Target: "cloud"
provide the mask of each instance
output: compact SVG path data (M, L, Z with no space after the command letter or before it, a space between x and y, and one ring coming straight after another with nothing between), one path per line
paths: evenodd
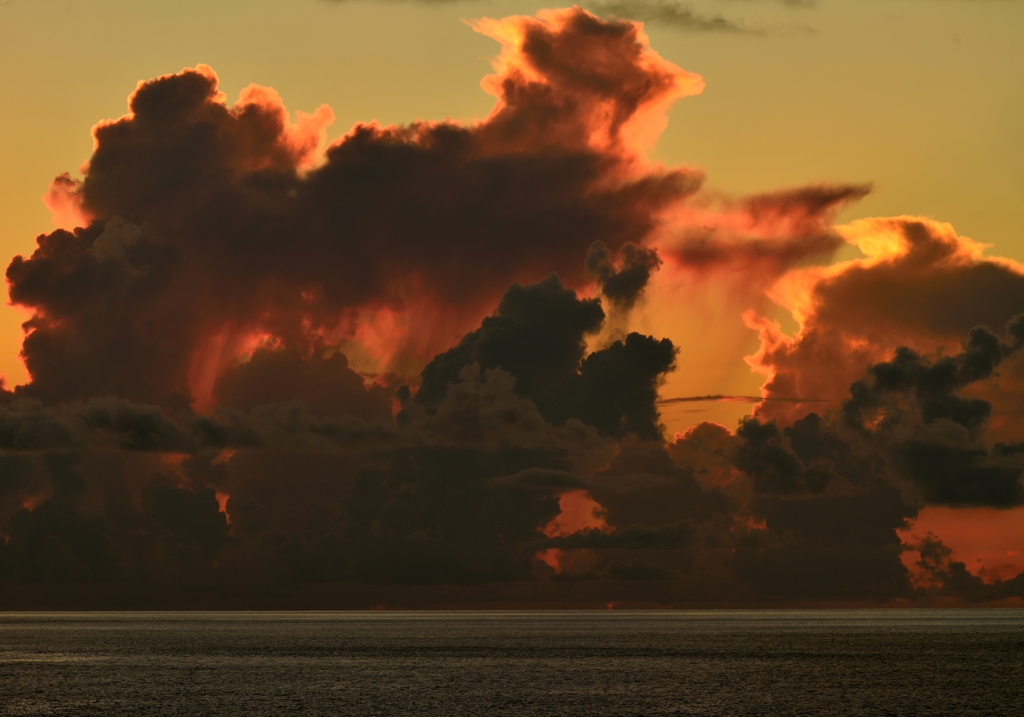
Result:
M377 382L366 387L364 378L350 369L346 357L338 352L323 357L322 351L306 357L294 350L259 349L245 362L227 370L217 383L214 396L219 404L246 410L265 404L287 404L294 401L301 401L311 414L319 416L352 416L368 419L386 419L391 417L392 391Z
M756 266L760 280L776 278L790 269L812 260L829 258L844 242L833 228L832 222L837 212L850 203L866 196L871 191L868 185L821 185L746 197L726 202L726 211L714 214L696 213L667 243L666 252L684 266L703 271L719 268L750 269Z
M704 15L694 11L690 7L665 0L652 2L641 0L627 0L623 2L588 2L587 7L597 13L658 23L690 31L738 34L763 34L763 31L748 29L740 23L728 19L720 15Z
M688 546L693 541L693 530L686 522L672 525L656 527L635 526L610 532L595 530L580 531L569 536L550 538L543 545L567 549L676 549Z
M983 383L999 380L997 369L1020 354L1020 317L1009 321L1003 339L982 326L971 330L958 354L926 359L903 347L890 360L870 366L861 380L853 383L846 401L823 417L813 412L789 424L752 417L741 423L735 434L707 424L675 440L669 450L678 462L689 465L705 485L714 485L731 503L728 513L740 520L745 509L750 515L743 529L732 528L736 577L752 595L773 595L778 599L874 599L942 594L968 600L994 600L1018 595L1014 581L983 580L958 567L933 571L933 590L908 576L898 532L925 506L1012 508L1024 504L1024 467L1015 444L984 442L991 418L990 405L982 399L960 395Z
M665 447L659 443L639 442L620 445L619 451L609 463L593 475L589 482L591 495L603 506L607 520L614 526L645 526L676 525L681 519L698 523L717 514L727 514L733 506L725 494L717 488L706 489L697 478L695 468L682 461L676 461Z
M151 407L91 403L54 412L54 417L77 438L22 446L15 455L29 455L28 474L9 487L23 496L14 514L4 517L8 528L0 565L4 582L156 581L172 589L207 587L213 578L242 581L343 579L405 584L442 583L521 578L531 575L538 526L552 519L558 510L558 494L571 484L573 454L594 450L602 439L579 423L559 429L546 424L530 403L513 395L507 373L482 378L469 372L432 414L409 415L403 427L315 419L300 405L207 417L187 415L170 420ZM226 495L223 510L217 496Z
M96 148L80 184L62 184L63 196L93 221L86 227L42 236L32 257L15 257L7 271L12 301L35 312L23 350L33 383L25 392L51 402L109 395L165 405L208 405L222 373L266 340L309 356L315 346L355 341L383 367L416 369L464 330L512 281L537 279L553 271L574 284L587 281L581 258L596 239L614 250L651 232L657 210L696 191L701 179L693 172L640 166L638 148L675 98L701 91L702 80L660 59L631 22L604 23L578 9L531 17L479 22L476 28L505 42L505 50L486 86L497 98L495 110L479 125L421 122L405 127L358 125L324 149L325 132L334 115L325 107L292 120L275 91L252 85L230 106L218 89L214 70L203 66L142 83L129 99L130 114L94 127ZM404 323L410 329L375 346L362 328L382 320Z
M545 393L579 367L586 350L585 337L598 331L604 319L604 313L598 301L577 298L575 292L563 286L555 274L538 283L527 286L513 284L502 298L495 315L485 318L480 328L466 335L457 346L436 357L424 369L417 398L428 404L442 398L447 386L458 378L460 372L469 364L477 364L483 369L502 368L516 378L518 392L530 398Z
M261 405L244 412L224 407L210 416L184 411L176 417L116 398L52 407L17 397L0 409L4 478L0 485L0 506L7 506L6 543L0 546L0 572L7 583L86 582L162 585L168 590L214 590L217 583L252 585L342 582L385 586L473 585L587 578L625 582L640 590L651 580L669 580L685 595L750 600L882 600L919 595L900 559L899 531L923 503L1007 506L1021 503L1019 452L1009 443L985 454L974 448L970 465L950 460L956 436L930 446L928 466L905 461L906 445L922 430L951 420L941 413L924 422L921 411L874 425L809 415L787 427L751 418L734 433L708 424L666 446L658 436L615 438L577 418L551 423L531 400L518 394L513 374L471 362L429 408L407 396L399 420L313 416L302 403ZM964 381L992 378L979 352L1015 355L1017 320L1006 339L991 345L973 332L957 365ZM559 497L580 491L602 516L596 527L570 528L547 537L540 531L566 509ZM1012 584L983 583L950 573L938 582L942 590L972 600L1014 595ZM886 396L933 388L933 380L868 385ZM538 551L554 551L558 574L539 573ZM864 399L856 389L839 416L859 416ZM978 471L973 465L1001 465L1000 473ZM890 370L882 367L869 370L867 381ZM1018 497L1007 500L1010 475Z
M598 301L591 299L580 300L572 290L565 288L554 274L543 281L526 287L514 283L503 296L496 315L485 318L479 329L466 335L457 346L435 357L423 370L417 401L429 406L437 401L466 368L474 365L484 369L502 368L516 379L516 393L534 401L547 420L560 424L574 417L610 435L633 433L649 439L661 436L656 405L657 389L662 377L674 367L675 350L671 342L633 333L585 357L585 336L598 332L605 317Z
M898 348L892 361L875 364L868 369L869 379L856 382L850 387L852 398L843 405L843 414L849 424L864 428L867 413L883 409L879 425L886 427L900 421L905 413L890 405L886 398L893 394L911 394L921 421L928 424L947 419L975 432L989 416L991 408L984 400L973 398L963 398L956 392L974 383L990 378L1003 360L1012 356L1024 346L1021 336L1024 331L1024 314L1019 314L1008 322L1006 329L1009 341L1005 343L986 326L972 328L959 354L930 360L905 347Z
M603 242L597 241L587 250L586 267L589 272L597 277L603 295L617 308L628 309L633 307L642 294L652 275L662 264L656 250L638 246L631 242L625 243L620 251L621 257L620 265L616 267L613 261L612 253Z
M986 327L972 328L958 355L929 360L904 347L898 349L893 360L870 366L867 378L851 385L851 397L843 406L843 419L851 426L874 433L873 440L888 445L893 463L915 483L927 503L954 506L990 506L1004 508L1024 504L1024 487L1021 468L1006 460L1012 451L987 449L978 439L991 414L991 405L984 399L960 396L963 389L990 378L1002 362L1018 353L1023 345L1024 313L1007 323L1007 342L1002 341Z
M933 591L973 603L1003 599L1010 597L1024 597L1024 578L1021 574L1009 580L986 583L981 578L970 573L963 562L952 560L952 550L934 535L929 534L913 547L920 555L917 565L923 572Z
M761 349L747 361L767 378L761 392L768 397L812 396L841 402L848 386L873 364L883 362L901 344L923 355L957 344L976 326L1002 327L1024 308L1019 298L1024 290L1024 272L1013 262L982 257L984 247L956 233L950 225L916 217L860 220L837 230L866 256L826 267L810 267L790 272L769 288L769 296L791 311L800 328L793 336L784 335L778 325L748 313L747 324L761 333ZM793 420L813 407L768 401L758 408L758 414Z
M556 421L575 417L611 435L633 434L646 439L660 439L661 429L656 403L658 385L675 366L676 350L669 339L657 339L634 332L604 349L592 353L584 359L577 374L570 375L565 382L555 387L549 395L538 397L538 406Z
M912 595L906 569L900 561L900 543L894 532L911 512L901 501L896 491L876 490L860 496L823 496L801 500L765 499L758 502L757 510L764 520L767 531L753 531L736 550L736 571L749 594L771 596L779 599L856 600L884 600Z
M923 509L1006 509L1024 504L1018 404L1024 382L1021 268L933 220L904 217L833 226L837 212L869 191L863 184L818 185L735 198L704 191L699 170L661 166L647 157L674 100L701 92L704 82L651 51L638 23L602 19L578 8L472 23L503 46L484 85L496 98L490 115L473 123L360 124L329 142L330 108L291 115L273 90L252 85L230 104L205 65L139 83L125 116L95 126L96 146L80 182L62 174L46 198L61 228L39 237L33 255L12 259L7 274L12 302L31 311L22 351L32 380L11 390L0 385L0 574L4 606L308 606L318 591L343 591L345 606L509 604L581 605L626 599L656 605L921 600L993 601L1020 598L1019 580L971 574L935 539L919 540L916 572L901 537ZM742 311L762 342L749 363L767 377L760 397L701 384L698 361L729 362L712 335ZM667 439L661 408L695 401L744 401L755 413L733 429L706 422ZM715 291L731 297L706 330L663 336L714 302ZM791 312L798 327L791 337L764 316L771 300ZM859 246L865 257L828 265L845 241ZM666 381L683 379L688 388L669 392Z

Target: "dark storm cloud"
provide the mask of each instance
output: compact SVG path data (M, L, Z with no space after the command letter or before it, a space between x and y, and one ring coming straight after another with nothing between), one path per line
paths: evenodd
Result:
M560 455L512 448L493 450L450 447L425 447L399 453L387 470L362 470L355 480L350 503L351 529L356 533L357 557L352 566L355 576L370 581L428 583L457 583L525 579L533 573L533 553L523 545L536 541L537 527L557 514L556 486L543 490L521 490L516 485L493 480L510 471L525 470L530 467L569 468Z
M908 582L909 574L899 557L903 549L897 532L926 505L1007 508L1024 504L1024 473L1015 444L997 444L990 450L980 438L991 413L985 400L960 396L958 392L993 378L1000 365L1020 352L1021 317L1010 320L1002 339L984 326L970 330L959 354L929 359L902 347L890 361L872 365L864 379L854 383L839 413L824 419L813 412L787 426L754 418L742 422L735 435L718 442L718 454L750 480L749 510L757 522L737 540L735 559L736 576L753 594L774 595L780 599L877 599L926 594ZM932 570L934 580L946 594L967 600L995 600L1016 595L1015 582L984 582L955 564Z
M511 485L521 488L538 490L587 488L587 482L566 471L553 469L529 468L510 475L494 479L494 482L507 485Z
M843 405L844 417L850 425L863 427L867 412L883 410L887 405L886 397L895 394L907 394L914 398L924 424L948 419L974 432L990 416L991 405L980 399L960 397L956 391L990 377L1003 360L1017 352L1023 346L1018 336L1024 324L1024 313L1013 318L1007 325L1008 343L1004 343L987 327L974 327L962 347L962 351L956 355L930 360L905 347L898 348L893 361L876 364L868 368L868 378L854 383L850 390L853 397ZM887 412L881 418L883 427L903 419L903 412Z
M753 418L742 422L736 434L737 445L726 455L750 482L752 493L748 507L758 522L742 533L736 544L735 567L737 578L751 594L772 595L777 599L881 600L912 595L907 570L900 561L901 543L896 533L917 510L892 483L885 469L886 455L876 446L859 446L838 427L813 413L785 428Z
M185 410L173 417L156 408L107 397L50 408L33 399L15 398L0 409L8 449L11 469L8 534L2 561L4 582L144 582L151 579L172 589L207 589L218 580L254 585L343 581L404 586L480 584L534 579L538 550L558 547L577 555L597 551L600 574L609 574L618 551L656 551L677 571L686 568L695 529L681 517L701 518L726 508L723 497L706 493L655 444L622 452L594 483L588 476L617 449L603 434L637 433L657 440L656 382L675 359L671 344L634 334L584 358L583 336L599 329L603 314L597 302L579 299L553 276L536 285L511 287L494 315L449 353L458 375L438 388L425 378L423 391L435 390L430 402L405 397L400 422L331 416L298 400L283 405L262 391L267 378L289 383L292 395L312 397L334 385L369 395L342 360L325 359L312 377L305 372L318 365L278 351L256 351L252 374L229 373L224 390L238 391L255 405L246 411L225 407L208 416ZM591 489L605 496L622 525L609 533L587 533L562 544L545 540L539 529L557 516L562 493ZM635 477L659 474L647 497L664 510L644 513ZM521 395L521 384L546 397L546 402ZM634 495L617 499L613 482ZM652 565L646 575L671 569Z
M756 359L780 369L765 406L799 412L789 420L752 417L735 431L705 423L666 443L657 394L667 374L705 345L607 329L637 304L662 262L708 273L757 265L767 281L829 255L840 241L830 225L837 209L867 192L859 186L823 186L749 197L716 209L693 199L701 177L688 171L651 168L638 148L673 98L698 91L703 83L656 56L631 22L603 21L576 9L475 25L508 43L487 85L500 101L479 124L359 125L319 154L329 110L291 122L274 92L251 86L233 107L218 96L213 71L202 67L143 83L131 98L131 115L96 126L96 148L81 183L59 177L47 197L55 207L81 211L87 226L42 236L32 257L15 257L7 271L12 301L33 311L23 349L32 382L0 396L0 605L130 607L275 604L301 608L317 586L332 586L352 606L445 604L571 604L635 599L657 604L918 598L901 558L900 530L927 504L1009 507L1023 503L1019 436L990 440L992 409L974 393L1016 370L1024 339L1024 319L1013 319L1003 336L975 325L1006 325L1019 278L1012 267L967 260L968 246L927 223L895 220L910 249L903 255L829 275L810 289L816 302L806 334L846 321L860 290L898 300L888 325L947 320L964 349L954 356L906 348L856 365L837 391L785 385L783 349ZM1020 580L981 584L938 547L922 544L921 555L942 589L964 601L1018 596ZM950 320L927 302L950 301L939 288L908 308L940 273L972 309ZM676 219L689 213L711 219L688 234ZM830 363L800 356L799 366L825 373ZM360 370L381 355L380 373ZM675 401L749 397L697 396Z
M732 507L727 497L717 487L706 491L695 478L693 468L679 465L660 443L637 442L623 444L608 465L594 475L590 482L590 492L603 506L609 523L618 526L646 525L651 526L676 524L681 518L699 522L719 513L726 513Z
M908 440L892 450L894 463L918 485L927 503L957 507L984 506L1003 508L1024 505L1024 487L1021 482L1022 472L1020 466L1010 465L993 457L984 447L972 445L947 445L926 439L922 440Z
M5 449L26 450L36 450L42 448L71 445L73 441L69 428L61 422L52 410L46 408L37 402L26 402L14 405L8 404L0 408L0 447Z
M641 296L653 273L662 263L655 250L627 242L620 251L621 259L619 266L615 266L612 253L605 243L597 240L588 250L586 261L586 269L597 278L603 295L617 308L630 309Z
M833 477L829 464L811 459L806 464L783 438L783 432L773 423L763 424L755 420L748 420L741 424L736 435L745 441L737 456L736 466L753 478L755 490L762 493L782 495L805 492L820 492ZM798 436L800 421L792 427L787 427L785 431L793 431ZM814 413L801 421L821 421ZM813 447L818 448L821 443L815 443Z
M156 581L174 588L201 587L212 576L243 581L341 579L410 584L468 582L529 577L539 528L558 512L557 494L580 482L571 471L575 457L602 443L595 433L578 423L558 430L543 421L532 404L511 393L511 379L497 373L484 380L470 372L430 414L410 415L402 430L350 420L347 441L328 430L341 424L311 418L300 404L217 418L188 416L155 425L150 407L85 405L60 417L77 430L78 445L4 455L3 504L16 509L5 517L7 540L2 547L2 582ZM227 515L221 511L216 491L230 492ZM20 497L36 496L42 488L43 500L22 508ZM114 435L127 452L108 440ZM216 443L201 441L219 433Z
M312 415L338 417L347 415L367 419L386 419L391 417L391 391L377 383L367 387L362 377L350 369L346 357L338 352L325 357L317 354L307 357L294 350L272 350L262 349L255 352L246 363L228 369L218 382L215 395L219 403L246 411L260 405L269 404L283 405L296 401L302 402Z
M901 561L897 531L917 510L891 482L891 443L862 441L812 414L788 427L749 421L721 447L714 440L703 448L712 461L724 460L749 478L752 494L701 486L696 468L673 458L661 442L611 441L574 418L557 427L544 419L534 402L515 393L515 377L498 368L483 372L471 363L430 409L408 398L400 425L314 417L301 403L170 419L154 408L101 399L56 411L19 398L4 408L6 425L19 411L41 436L4 455L0 502L10 510L0 572L5 583L156 581L170 589L212 590L217 582L251 586L335 582L404 586L473 585L537 580L537 550L562 550L563 572L549 579L680 581L677 596L695 594L694 569L713 558L726 574L702 578L701 596L750 600L882 600L915 595ZM585 490L599 502L609 527L544 539L538 530L557 515L561 493ZM996 599L1013 585L969 594L956 586L953 571L947 588L965 599ZM739 528L732 517L745 506L764 527ZM40 503L21 508L21 496L36 496L46 486ZM218 490L227 496L227 514L219 511ZM186 451L170 463L167 451Z
M963 335L976 325L1003 326L1020 311L1024 288L1024 278L1010 267L991 261L969 262L964 260L961 245L952 237L923 221L900 221L899 231L906 243L906 253L890 261L869 267L854 267L815 288L821 304L817 320L863 334L867 324L883 317L887 326L893 324L910 329L915 327L940 335Z
M74 456L46 455L46 463L53 480L53 495L33 510L20 510L10 518L7 541L1 547L3 573L0 582L7 583L20 581L43 582L80 582L113 577L116 573L116 561L101 520L84 516L77 510L85 489L84 480L75 473Z
M972 603L1024 597L1024 573L1014 578L987 583L980 577L969 573L964 563L952 559L953 551L939 539L930 533L914 547L920 555L917 565L932 582L938 585L937 592L942 595L950 596Z
M993 448L993 454L999 456L1008 456L1016 454L1024 453L1024 442L1011 444L997 443Z
M656 404L659 381L674 367L675 351L669 339L658 340L635 333L585 357L585 336L598 332L605 316L597 300L579 298L553 275L541 282L525 287L515 283L504 296L495 315L485 318L480 328L464 337L457 346L435 357L423 370L417 401L429 406L438 400L466 367L476 364L483 369L502 368L516 379L516 393L533 400L545 417L558 425L573 417L610 435L633 433L645 438L658 438L660 434Z
M79 583L150 580L155 584L179 585L182 580L200 582L209 577L212 560L229 536L225 515L219 511L214 491L207 487L182 488L156 480L143 490L139 506L134 504L123 487L108 481L103 509L97 512L91 504L95 499L97 476L91 476L80 453L46 453L41 458L52 487L52 494L33 509L21 508L9 518L6 542L0 546L0 583Z
M587 356L581 365L578 373L571 374L548 394L537 397L538 407L556 422L577 418L609 435L633 434L645 439L657 440L662 436L656 404L657 390L664 376L675 367L676 350L670 340L630 333L625 338Z
M893 360L869 367L867 377L853 384L840 412L841 421L831 425L812 413L784 428L754 418L743 422L736 435L742 442L733 455L734 465L750 477L755 493L767 496L804 495L845 490L910 489L908 517L916 513L915 505L978 506L1005 508L1024 504L1023 474L1012 445L998 444L991 451L978 437L990 417L991 407L985 400L960 396L958 391L990 378L1002 361L1020 351L1020 316L1008 323L1006 342L984 327L973 328L958 355L927 359L906 348L898 349Z
M512 285L502 298L495 315L485 318L480 328L464 337L457 346L437 356L424 369L417 399L426 404L433 403L444 395L447 386L455 380L463 368L476 362L484 369L499 367L513 375L517 382L517 391L526 396L535 396L545 393L571 373L576 371L584 357L586 336L598 332L605 316L597 300L578 299L575 292L563 286L557 276L552 276L531 286Z
M914 511L904 504L897 490L880 487L861 495L812 497L802 499L762 498L755 503L755 510L765 520L766 531L753 531L737 546L735 570L752 595L768 595L786 599L850 600L883 600L912 595L907 572L900 560L900 541L895 532Z
M390 419L366 421L350 416L324 417L313 415L301 401L279 404L262 405L247 413L225 408L212 415L200 415L186 410L172 418L157 407L132 403L122 399L104 397L54 408L44 406L36 400L18 399L0 408L0 451L21 452L97 446L144 452L194 453L205 450L262 446L317 446L388 443L395 441L396 429Z
M694 443L697 452L668 451L662 441L613 440L574 416L552 424L533 400L518 393L516 377L505 369L470 362L429 406L406 396L401 421L316 416L303 403L263 404L245 412L226 408L206 417L185 411L172 419L158 409L109 398L53 408L19 397L0 408L4 433L0 503L6 512L6 542L0 551L0 572L5 583L164 584L167 590L213 590L214 585L316 584L325 582L403 586L512 584L524 581L623 581L639 589L650 581L675 581L674 595L759 601L886 599L918 596L900 559L899 531L920 505L902 490L903 480L918 487L924 503L1002 505L1021 503L1004 488L1020 487L1015 446L1007 443L985 455L950 438L923 451L927 465L906 459L924 427L957 422L941 410L926 421L920 411L871 430L810 415L786 427L751 419L719 439ZM1014 321L1005 339L975 329L945 374L947 383L926 376L935 362L901 363L908 378L891 378L891 366L871 370L864 384L878 392L872 376L889 376L884 393L904 396L941 386L962 388L991 375L999 360L1019 350L1019 320ZM551 279L510 290L511 303L521 309L532 298L562 306L562 316L541 310L519 314L527 322L560 326L577 338L588 304ZM539 531L559 514L560 496L576 490L594 497L607 525L545 538ZM1015 583L982 583L953 566L936 573L948 594L967 600L992 600L1015 595ZM744 478L717 486L708 465L731 466ZM558 551L559 574L539 572L538 551ZM565 357L565 344L540 342L538 352ZM998 475L977 468L1002 461ZM585 376L586 358L568 376Z
M992 376L1001 363L1018 352L1024 344L1021 339L1024 317L1023 313L1011 319L1006 328L1007 341L1003 341L985 326L972 329L958 354L930 360L906 348L898 349L893 360L871 366L866 378L851 385L851 398L843 405L843 417L848 425L867 432L866 422L872 422L873 440L887 445L894 464L918 486L926 502L943 505L1008 507L1024 504L1024 488L1021 469L1005 458L1013 452L998 448L991 452L976 438L991 415L991 405L983 399L959 396L958 391Z

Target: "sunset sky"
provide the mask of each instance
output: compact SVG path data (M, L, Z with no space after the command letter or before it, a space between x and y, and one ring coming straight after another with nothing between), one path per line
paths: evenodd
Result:
M0 5L0 240L12 303L0 313L0 581L24 585L14 603L125 605L125 593L153 605L154 585L207 592L221 606L285 585L293 607L327 584L350 606L459 604L636 605L802 603L938 604L1024 600L1024 219L1024 4L1015 0L720 0L592 3L573 9L523 2L381 2L310 0L143 4L112 0L14 0ZM53 598L41 584L87 584L77 598Z

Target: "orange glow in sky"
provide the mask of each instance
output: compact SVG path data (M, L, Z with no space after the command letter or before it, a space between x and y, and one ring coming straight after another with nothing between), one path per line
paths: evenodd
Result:
M541 531L548 537L564 537L587 529L596 530L607 530L609 526L603 516L603 509L585 490L573 490L561 495L559 499L560 513Z
M1024 570L1024 507L1005 510L986 508L951 508L936 506L927 506L921 510L917 519L910 521L908 528L897 532L905 545L913 545L930 533L937 537L953 551L951 560L964 563L968 571L988 582L1012 578ZM902 555L903 562L914 575L921 570L916 565L919 555L915 550L907 550Z
M604 518L602 506L583 490L574 490L562 494L559 499L560 513L541 530L549 538L567 536L585 530L609 531L609 526ZM569 554L558 548L548 548L537 553L535 558L547 565L556 572L562 572ZM586 562L585 556L576 556ZM586 551L573 551L581 554Z

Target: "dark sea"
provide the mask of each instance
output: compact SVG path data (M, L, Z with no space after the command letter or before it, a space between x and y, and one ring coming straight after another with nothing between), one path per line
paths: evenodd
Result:
M0 613L0 714L5 715L461 715L1024 715L1024 610L916 610L910 611L488 612L236 613Z

